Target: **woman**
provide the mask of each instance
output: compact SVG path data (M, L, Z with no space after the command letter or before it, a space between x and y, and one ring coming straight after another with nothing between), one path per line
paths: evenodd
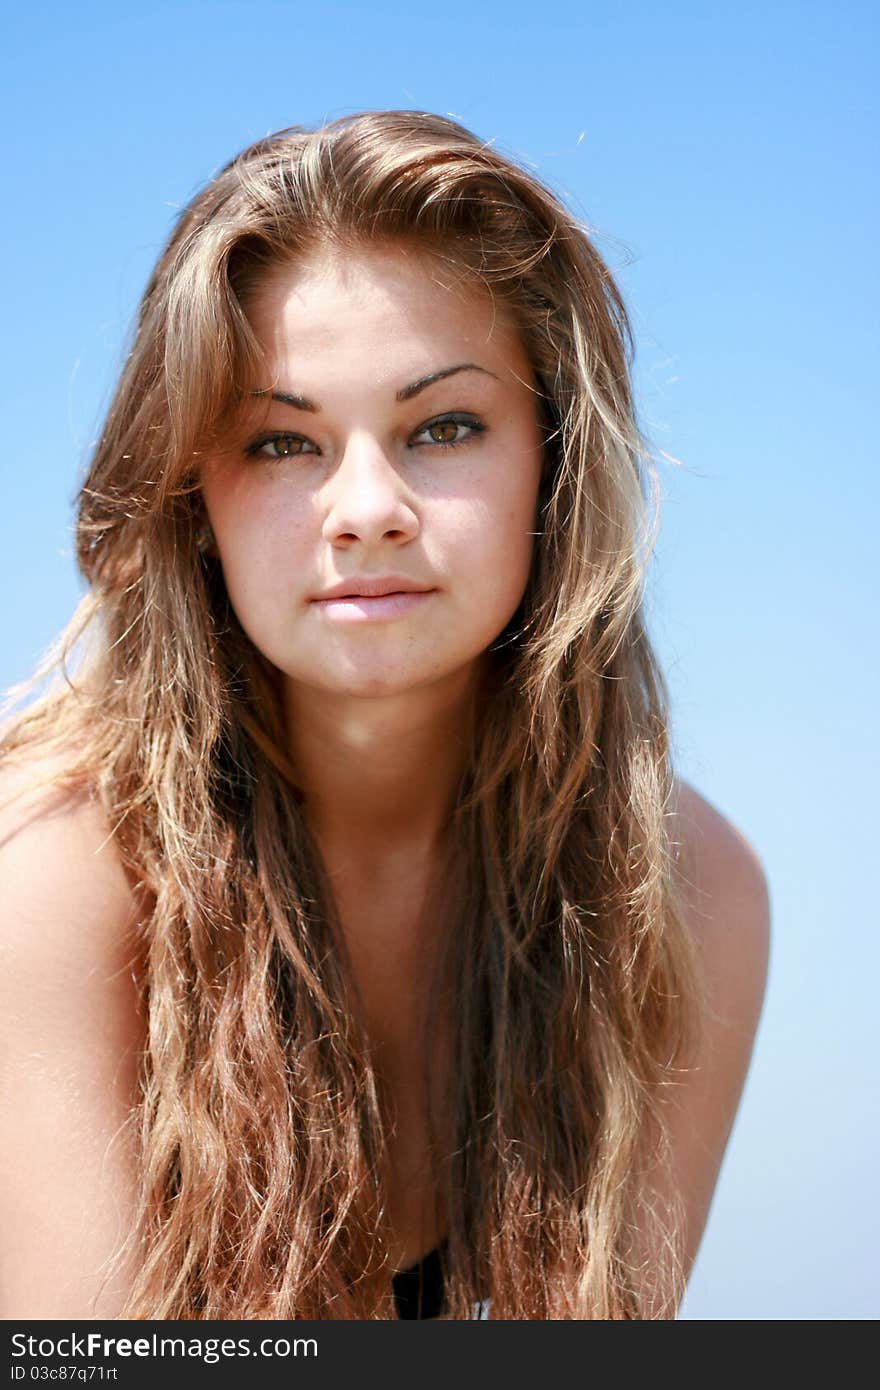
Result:
M3 745L4 1048L2 1292L5 1317L300 1318L630 1318L674 1316L697 1247L744 1079L764 988L769 912L761 863L736 830L672 772L664 686L642 622L642 579L651 537L642 489L653 473L633 416L628 318L611 277L585 232L540 182L449 120L412 112L376 112L272 136L240 154L184 210L144 295L136 336L79 500L78 559L90 589L56 656L83 637L77 674L7 724Z

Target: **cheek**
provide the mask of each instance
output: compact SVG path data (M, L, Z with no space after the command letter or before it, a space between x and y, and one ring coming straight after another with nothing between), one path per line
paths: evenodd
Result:
M314 522L309 508L277 491L238 485L205 491L205 508L215 536L227 590L233 606L246 629L264 613L267 617L275 607L289 601L291 584L298 586L314 579L308 561L314 547Z
M471 497L452 508L447 519L446 534L453 540L454 562L464 589L481 596L482 600L500 611L511 605L516 606L528 580L534 548L538 480L532 469L522 482L504 477L500 485L480 489Z
M514 467L497 470L490 485L475 499L478 509L478 522L486 544L491 549L511 552L511 560L531 551L538 497L539 474L528 459L521 468Z
M237 479L236 483L205 490L205 505L224 563L230 568L240 569L251 567L258 571L268 565L270 558L296 547L308 532L310 521L308 509L303 507L302 502L282 489L256 486Z

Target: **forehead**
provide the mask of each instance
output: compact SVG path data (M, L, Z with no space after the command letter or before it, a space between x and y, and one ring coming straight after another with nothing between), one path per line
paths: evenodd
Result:
M275 369L316 367L323 361L407 371L416 366L434 369L442 358L478 355L492 369L502 369L518 377L531 376L528 360L509 308L471 275L415 247L392 245L347 250L320 249L294 265L272 267L251 293L247 308L251 326Z

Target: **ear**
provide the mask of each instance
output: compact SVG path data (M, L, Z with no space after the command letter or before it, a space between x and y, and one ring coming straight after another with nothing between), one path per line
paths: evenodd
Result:
M193 495L193 515L194 537L199 554L211 558L219 558L219 553L214 535L204 504L202 493L199 491Z
M213 558L219 558L219 552L216 545L216 541L210 523L205 519L197 528L195 534L196 545L200 554Z

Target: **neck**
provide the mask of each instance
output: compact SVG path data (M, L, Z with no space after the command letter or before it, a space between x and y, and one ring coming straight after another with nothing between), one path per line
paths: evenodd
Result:
M323 854L342 868L360 870L371 878L431 864L454 804L467 759L473 724L475 673L467 670L427 688L376 698L354 697L289 685L284 696L290 753L303 793L306 818Z

